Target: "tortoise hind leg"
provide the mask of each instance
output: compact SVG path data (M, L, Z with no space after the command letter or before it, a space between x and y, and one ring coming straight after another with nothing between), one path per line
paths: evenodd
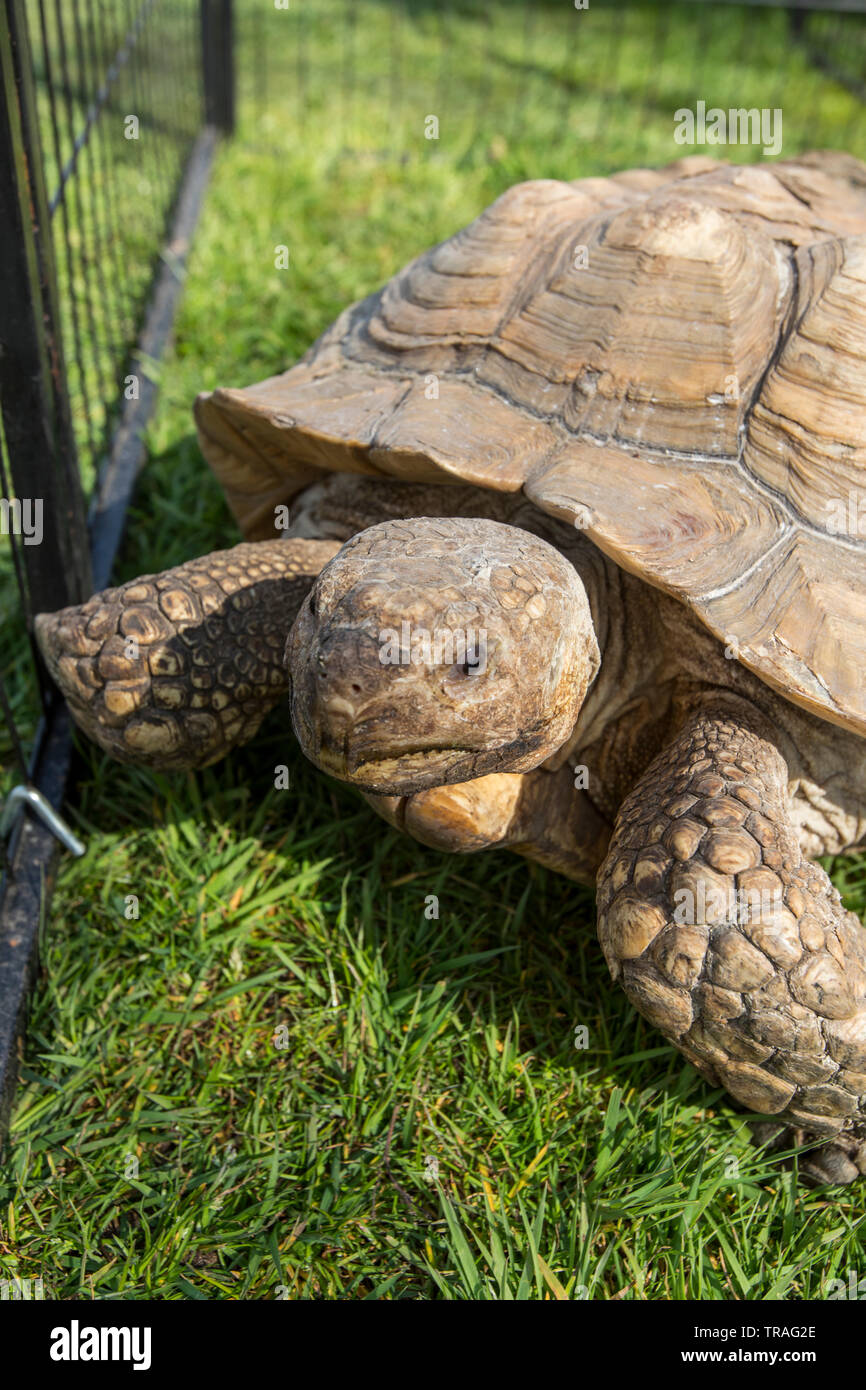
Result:
M638 1010L676 1044L709 1079L721 1082L748 1110L775 1116L808 1139L839 1137L815 1168L838 1181L856 1175L866 1136L866 932L852 913L846 911L823 869L803 858L788 802L788 772L768 723L742 701L718 700L691 715L673 742L653 763L622 806L608 855L599 874L599 933L608 964Z
M368 801L388 822L431 848L453 853L469 853L488 848L506 848L578 881L592 885L609 841L611 828L595 808L584 791L574 787L574 774L568 766L554 772L539 768L526 773L496 773L457 784L448 784L402 797L363 793Z
M96 594L83 605L36 617L36 634L46 664L82 730L113 757L126 762L167 770L202 767L225 755L230 748L253 737L266 713L288 694L288 671L283 659L288 631L317 574L340 547L335 541L279 540L242 544Z

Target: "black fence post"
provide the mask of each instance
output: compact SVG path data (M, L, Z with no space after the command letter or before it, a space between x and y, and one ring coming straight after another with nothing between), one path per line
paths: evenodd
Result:
M233 0L201 0L201 20L202 52L206 121L225 133L232 133L235 121L235 83L233 25Z
M806 12L803 8L795 7L790 7L787 11L791 35L795 40L802 38L804 30L806 16Z
M41 541L20 546L32 614L83 601L91 592L88 528L70 414L61 332L51 224L44 180L25 0L0 0L0 327L0 408L12 481L19 504L41 505Z

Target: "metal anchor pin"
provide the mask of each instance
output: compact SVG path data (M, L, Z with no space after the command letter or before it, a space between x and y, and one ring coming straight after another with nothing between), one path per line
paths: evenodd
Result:
M8 795L0 819L0 840L4 840L11 830L19 808L27 805L34 811L53 834L76 858L85 854L85 847L50 803L38 789L29 784L19 784L12 789Z

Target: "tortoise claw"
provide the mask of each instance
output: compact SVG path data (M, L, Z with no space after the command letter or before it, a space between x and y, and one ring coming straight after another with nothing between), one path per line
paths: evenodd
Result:
M754 1140L758 1145L766 1147L769 1153L804 1149L797 1156L798 1173L802 1182L809 1186L816 1187L849 1185L866 1175L866 1135L842 1134L817 1147L808 1147L811 1137L801 1128L779 1122L759 1121L751 1126ZM784 1166L790 1167L794 1161L789 1157Z

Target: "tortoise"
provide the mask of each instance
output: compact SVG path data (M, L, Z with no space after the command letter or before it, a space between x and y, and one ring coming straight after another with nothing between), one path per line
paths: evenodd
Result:
M253 736L266 712L288 698L300 747L322 770L358 787L386 819L428 845L455 852L502 845L597 888L599 937L608 966L635 1006L703 1075L808 1153L812 1180L847 1183L866 1171L866 933L814 859L866 845L866 166L845 153L822 153L744 168L700 158L571 183L538 179L511 188L464 230L417 258L378 292L346 309L296 366L255 386L203 393L194 405L200 443L246 539L235 547L103 592L82 605L37 619L42 653L81 728L118 759L165 769L204 766Z

